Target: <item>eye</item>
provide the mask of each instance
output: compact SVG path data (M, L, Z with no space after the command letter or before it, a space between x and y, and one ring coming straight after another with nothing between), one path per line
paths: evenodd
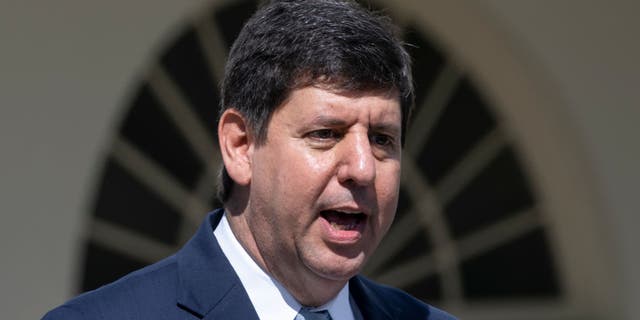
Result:
M394 141L394 140L391 136L383 134L373 134L370 138L371 142L376 145L381 146L387 146L391 145Z
M320 129L310 132L308 135L310 138L320 140L331 140L336 139L339 137L338 133L331 129Z

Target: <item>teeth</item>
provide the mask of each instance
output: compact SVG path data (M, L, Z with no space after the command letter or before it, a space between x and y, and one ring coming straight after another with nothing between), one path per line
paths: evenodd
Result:
M345 214L362 214L362 212L358 211L348 211L338 210L334 210L334 211Z
M336 222L331 222L332 229L333 228L339 230L352 230L356 229L357 225L357 223L351 223L346 225L340 224L334 223Z

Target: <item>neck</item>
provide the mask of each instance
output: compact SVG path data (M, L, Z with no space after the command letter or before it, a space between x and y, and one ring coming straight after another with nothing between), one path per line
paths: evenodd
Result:
M281 283L298 302L304 306L313 307L318 307L327 303L336 297L342 288L346 285L347 281L338 281L325 279L318 276L294 275L290 274L278 275L277 268L274 268L275 272L269 273Z

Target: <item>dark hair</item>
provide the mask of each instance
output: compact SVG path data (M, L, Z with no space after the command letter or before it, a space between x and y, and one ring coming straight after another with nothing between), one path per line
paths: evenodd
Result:
M225 71L225 76L222 87L222 100L220 114L230 107L238 110L245 118L258 144L266 142L268 123L273 112L288 96L292 90L311 85L321 85L337 91L355 92L387 90L391 92L397 92L402 110L402 143L404 138L414 94L411 77L410 58L395 34L395 29L388 18L376 15L349 0L282 0L270 2L261 8L248 20L231 48ZM224 203L229 196L234 183L222 166L218 188L218 199Z

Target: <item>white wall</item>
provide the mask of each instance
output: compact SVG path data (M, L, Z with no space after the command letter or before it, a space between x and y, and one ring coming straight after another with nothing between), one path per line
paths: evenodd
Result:
M65 0L55 1L22 0L0 0L0 142L0 244L2 261L0 265L0 308L3 319L37 319L48 309L62 302L71 294L74 276L77 271L76 250L96 172L96 166L105 150L128 89L145 66L146 59L176 25L204 1L198 0L126 1L122 0L98 1Z
M144 69L147 58L182 20L201 6L204 0L176 1L79 1L5 0L0 2L0 242L2 261L0 265L0 308L5 319L37 319L43 312L66 299L70 293L77 266L75 252L96 173L96 165L102 157L130 86ZM566 103L561 111L578 141L597 184L594 188L603 207L595 209L603 218L602 232L611 236L605 247L611 250L613 269L620 272L614 285L622 299L619 305L628 320L640 297L640 280L634 270L640 270L640 256L637 249L640 205L636 200L636 181L640 181L640 149L636 140L640 133L636 123L640 118L638 87L640 47L636 34L640 23L633 15L640 11L639 5L631 1L533 1L481 0L467 5L486 13L504 33L520 57L548 79ZM422 1L405 1L420 6ZM427 7L438 7L430 1Z
M603 222L601 232L608 235L611 244L607 247L614 252L592 252L596 259L609 259L614 273L610 275L610 280L615 282L616 294L621 300L619 306L623 309L619 314L626 319L634 319L640 299L640 252L637 245L640 241L637 229L640 225L640 208L637 185L640 180L640 128L640 95L638 91L640 80L640 44L638 40L640 25L637 15L640 10L640 3L636 1L530 1L482 0L509 33L513 42L527 55L532 64L540 68L556 87L565 102L563 111L571 117L567 125L573 128L581 144L597 185L593 186L603 206L598 210Z
M639 24L633 15L640 8L636 1L559 1L463 0L439 1L405 0L414 7L404 10L403 15L420 16L424 26L435 31L436 38L452 51L495 104L497 113L505 120L519 150L523 154L541 199L549 228L556 247L565 285L571 294L568 303L579 306L582 314L597 319L632 319L636 301L640 299L640 278L634 273L640 266L640 254L635 248L638 241L635 228L640 220L637 215L640 205L635 201L633 184L640 176L635 165L640 158L640 144L635 141L638 131L635 122L640 119L639 98L635 89L640 72L637 59L640 43L635 40ZM528 311L513 312L519 316Z

